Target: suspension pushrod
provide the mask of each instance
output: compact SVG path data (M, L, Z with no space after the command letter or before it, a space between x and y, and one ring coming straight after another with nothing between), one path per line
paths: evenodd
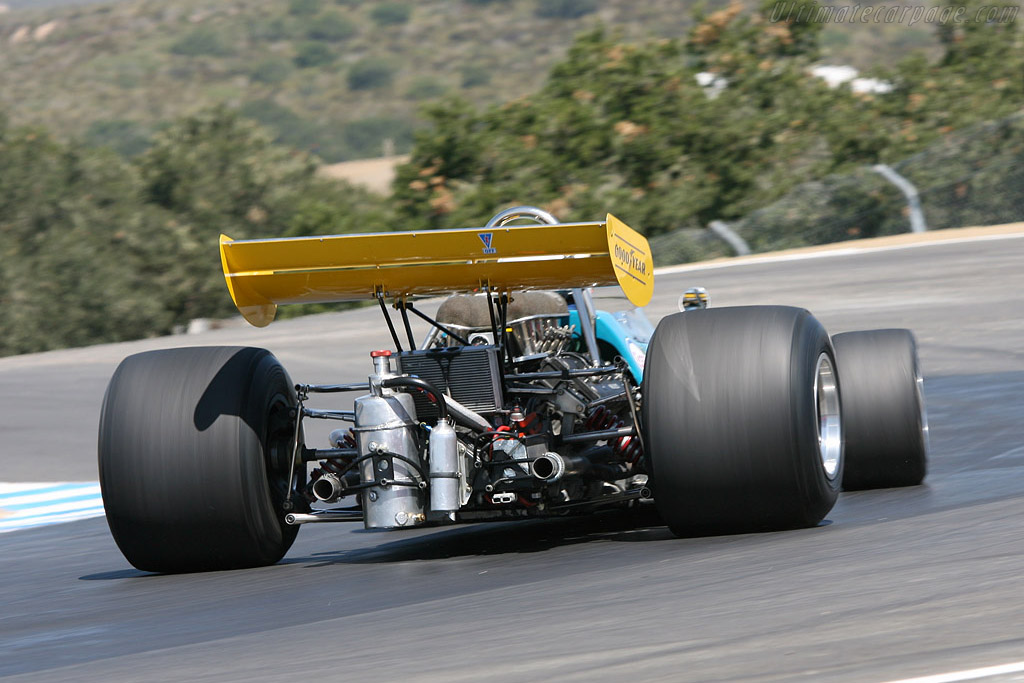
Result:
M580 369L569 369L558 371L523 373L510 373L506 375L506 379L510 381L514 380L523 381L550 379L568 379L620 372L618 368L614 366L605 366L600 368Z
M580 443L603 440L608 440L623 437L637 436L637 430L633 427L624 427L622 428L586 432L564 436L559 440L563 443Z

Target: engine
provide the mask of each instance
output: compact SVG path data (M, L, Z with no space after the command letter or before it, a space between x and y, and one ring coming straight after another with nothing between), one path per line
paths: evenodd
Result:
M331 440L353 454L347 468L330 461L321 462L309 487L310 496L328 503L356 491L366 528L401 528L427 523L552 515L648 498L641 440L635 425L640 392L623 360L609 357L596 365L587 351L585 340L569 322L567 295L550 292L517 293L504 301L481 295L454 295L438 309L435 331L419 351L374 352L374 374L369 377L369 394L355 399L354 428Z

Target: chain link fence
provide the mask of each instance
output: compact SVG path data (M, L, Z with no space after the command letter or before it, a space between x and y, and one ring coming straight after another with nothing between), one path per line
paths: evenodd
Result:
M1024 112L995 122L981 124L951 135L904 160L890 165L892 169L915 186L928 230L998 224L1024 221ZM779 200L730 224L730 228L756 252L768 251L910 232L911 222L907 196L872 167L863 167L850 173L834 175L800 185ZM651 239L656 266L734 254L732 247L708 230L683 230Z

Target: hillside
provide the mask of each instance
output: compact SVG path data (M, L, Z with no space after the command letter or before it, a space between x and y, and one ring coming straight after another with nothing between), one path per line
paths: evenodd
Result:
M9 9L34 9L60 7L80 5L97 5L97 0L5 0L1 5Z
M609 0L425 0L421 3L290 0L183 1L125 0L114 5L0 13L3 101L11 115L0 110L0 255L0 355L164 334L198 319L232 314L215 245L221 233L236 239L480 225L500 207L530 201L567 222L613 213L651 238L659 260L686 261L716 255L725 249L704 226L729 221L755 250L889 234L907 230L902 196L872 168L887 163L917 185L929 227L1020 221L1024 136L1024 34L1012 19L926 25L943 40L937 59L905 59L876 74L889 85L883 94L829 86L810 71L832 26L805 20L774 24L764 13L733 5L704 14L692 29L676 14L678 40L629 38L648 21L609 22L636 10ZM473 98L441 97L419 111L421 131L385 196L339 181L331 173L361 181L391 170L374 161L329 168L294 147L331 146L339 157L366 145L402 157L398 124L412 125L413 108L431 97L407 84L430 78ZM542 31L542 19L563 27L601 21L623 30L593 29L577 35L560 59L557 31ZM575 18L540 18L540 10L564 12L581 8L595 10ZM483 70L453 70L457 53ZM988 17L985 0L968 0L975 16ZM527 97L515 95L533 80L544 82ZM273 118L274 132L244 116ZM323 309L318 305L287 308L292 315ZM110 143L129 156L76 138ZM699 85L710 71L722 85ZM667 10L666 3L642 5L647 12Z
M421 105L453 91L478 104L507 101L535 91L578 33L600 22L629 40L685 37L691 25L692 0L441 0L175 0L123 0L85 5L71 0L5 1L10 10L0 14L0 99L12 124L38 123L67 137L78 137L97 144L108 144L131 156L144 148L151 133L175 117L221 102L237 108L272 129L282 143L316 152L328 162L408 152ZM822 60L866 67L889 63L916 48L935 49L934 27L845 23L825 25L821 38Z

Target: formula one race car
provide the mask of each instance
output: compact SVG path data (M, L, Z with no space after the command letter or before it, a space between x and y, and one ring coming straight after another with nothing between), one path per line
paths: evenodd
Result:
M372 350L369 380L347 384L294 384L276 358L264 349L240 347L182 348L141 353L124 359L112 377L104 401L99 434L100 479L109 527L124 556L137 568L161 573L272 565L288 551L301 524L360 520L369 529L400 529L464 522L562 516L613 508L654 511L677 536L787 529L817 525L832 508L841 489L920 484L926 470L927 426L914 338L907 330L877 330L829 336L809 311L783 306L708 308L704 290L688 290L677 313L663 318L653 332L640 310L596 311L591 287L618 285L634 307L644 307L653 295L653 265L647 240L610 214L604 222L561 224L541 209L518 207L500 213L479 229L241 241L221 237L221 258L229 292L244 318L257 327L271 323L278 304L369 299L379 303L395 349ZM331 433L328 444L306 445L303 425L310 420L336 420L353 425ZM352 410L309 408L310 395L356 392ZM420 297L449 294L431 318L413 302ZM413 339L410 314L430 323L431 332L419 346ZM398 312L406 339L397 330L390 310Z

